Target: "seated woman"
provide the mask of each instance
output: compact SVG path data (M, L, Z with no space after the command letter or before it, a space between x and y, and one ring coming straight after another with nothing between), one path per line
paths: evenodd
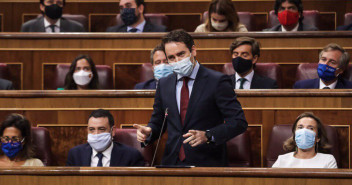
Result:
M31 131L31 126L28 120L23 116L19 114L10 114L5 121L1 123L0 128L1 143L0 160L0 166L44 166L41 160L33 158L34 154L32 146Z
M336 160L333 155L329 154L319 153L321 152L325 152L331 147L328 143L328 139L323 125L318 117L311 113L304 113L298 116L292 128L292 132L293 136L284 142L284 150L289 151L294 151L283 155L279 155L277 160L272 167L287 168L337 168Z
M209 7L208 13L208 17L205 24L202 24L198 26L194 32L248 32L247 28L242 24L239 22L239 18L237 14L237 12L231 0L212 0Z
M283 168L337 168L336 161L333 155L329 154L319 153L321 152L325 152L331 147L328 143L328 139L323 125L318 117L317 117L312 113L306 112L298 116L292 128L292 132L293 136L284 142L284 150L293 152L282 155L280 155L272 167Z
M93 61L90 56L86 55L79 55L79 56L75 58L70 67L69 71L66 76L65 81L65 90L84 90L95 89L99 89L99 80L97 70L95 65Z

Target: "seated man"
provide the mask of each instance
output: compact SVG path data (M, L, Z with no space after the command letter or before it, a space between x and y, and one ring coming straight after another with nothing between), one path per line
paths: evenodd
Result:
M123 25L118 25L107 28L107 32L130 32L134 33L149 32L166 32L166 28L165 26L155 25L151 23L147 20L145 20L144 13L145 5L144 0L120 0L120 1L119 5L121 18L124 23Z
M332 43L325 46L319 55L319 62L318 66L317 71L319 78L299 81L295 83L293 88L298 89L348 89L352 88L352 83L349 81L342 78L341 74L347 69L350 58L349 54L340 46L334 43Z
M161 45L157 45L151 52L151 56L150 58L152 66L153 66L154 78L144 82L139 83L135 85L134 89L156 89L157 83L157 82L160 78L165 77L173 73L173 69L172 69L171 65L169 65L164 51L162 46Z
M233 87L235 89L277 89L278 87L276 81L270 78L261 76L254 72L255 65L260 55L260 44L254 38L246 37L239 37L230 45L230 51L232 54L232 62L234 69L237 72L231 76Z
M144 161L142 156L139 151L135 149L122 144L116 142L112 142L112 138L115 134L114 129L114 120L112 116L108 110L99 109L92 112L88 120L88 143L76 146L69 151L68 157L66 165L69 166L88 166L95 167L124 166L144 166Z
M26 22L22 25L21 30L21 32L44 32L48 33L69 32L85 32L83 25L75 21L69 20L62 18L62 10L65 4L65 0L40 0L40 9L43 15L43 16L37 18Z
M348 31L352 30L352 24L348 24L350 25L345 25L337 27L336 31L337 30L338 31Z
M302 22L304 18L303 15L303 5L301 0L276 0L274 8L276 14L280 23L280 24L274 26L274 27L263 30L266 31L280 31L284 32L291 31L315 31L319 30L315 27L311 25L307 25Z
M0 77L0 90L14 90L14 88L12 82L8 80L2 79Z

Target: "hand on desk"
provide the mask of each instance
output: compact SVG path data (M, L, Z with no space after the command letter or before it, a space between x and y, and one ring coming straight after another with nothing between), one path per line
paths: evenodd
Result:
M152 129L150 127L146 126L139 125L137 124L133 124L133 127L137 129L137 140L140 142L145 142L145 141L149 136L151 133Z
M189 132L183 135L184 138L188 138L186 139L185 139L183 143L185 144L188 143L193 147L194 147L207 142L207 139L205 135L205 131L193 130L189 130Z

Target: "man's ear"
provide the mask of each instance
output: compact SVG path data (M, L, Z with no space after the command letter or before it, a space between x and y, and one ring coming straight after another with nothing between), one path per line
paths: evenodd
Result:
M197 51L196 52L196 47L194 44L191 49L191 53L193 57L196 57Z
M259 55L255 55L253 58L252 63L253 64L257 63L259 57L257 56Z
M111 129L112 135L112 139L115 135L115 127L114 125Z
M139 13L142 14L144 13L144 5L142 4L137 7Z

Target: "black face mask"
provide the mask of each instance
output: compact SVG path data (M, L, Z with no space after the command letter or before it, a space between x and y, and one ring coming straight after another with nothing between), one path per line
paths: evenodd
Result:
M252 67L253 66L252 61L253 60L248 60L241 57L237 57L232 59L232 63L235 71L240 74L242 74L249 71Z
M129 26L137 22L138 21L138 17L135 14L135 8L125 8L122 10L121 17L121 18L125 25Z
M55 20L61 18L62 16L62 7L61 7L56 4L52 4L54 5L46 6L45 7L45 15L50 18Z

